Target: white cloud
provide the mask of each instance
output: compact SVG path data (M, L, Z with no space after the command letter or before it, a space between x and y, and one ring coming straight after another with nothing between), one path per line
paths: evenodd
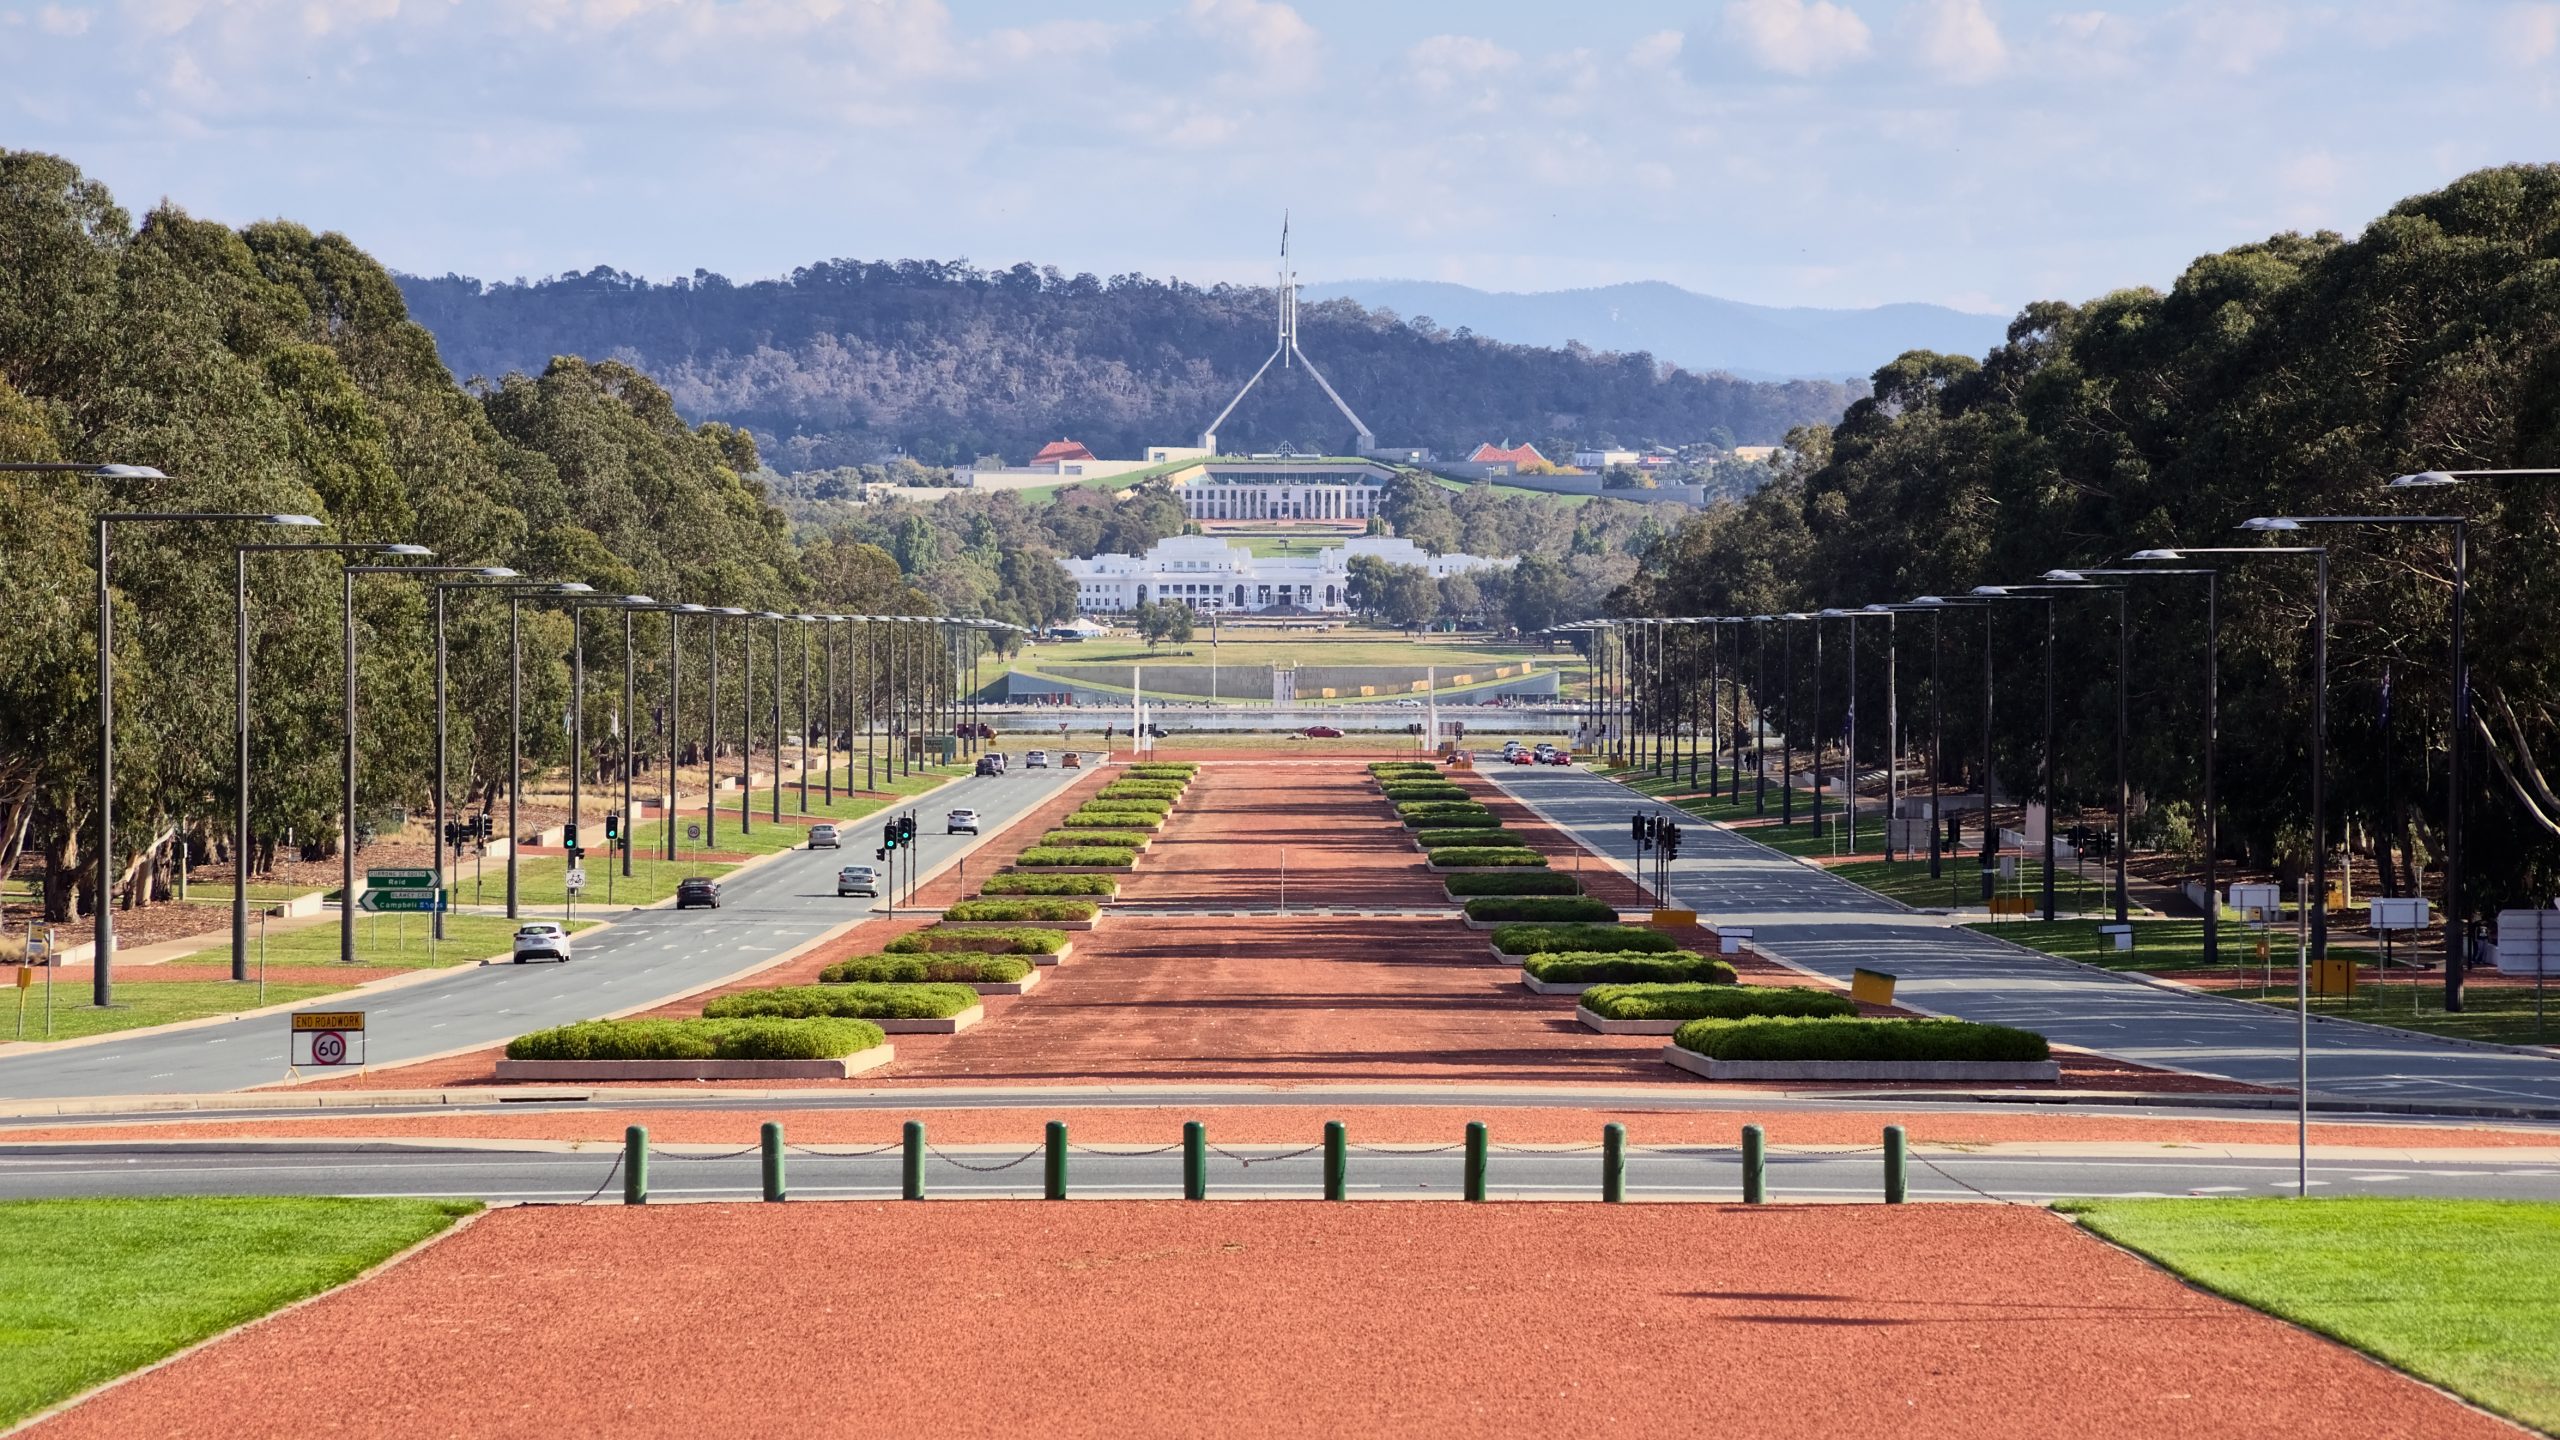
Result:
M2560 3L2548 3L2515 4L2507 8L2493 28L2496 53L2509 64L2521 67L2538 65L2560 54Z
M2139 49L2146 37L2142 26L2124 16L2101 10L2070 12L2052 17L2034 42L2035 68L2063 75L2119 75L2139 68Z
M1482 37L1444 34L1427 37L1409 48L1405 56L1413 79L1421 88L1432 93L1443 93L1461 85L1479 84L1497 75L1516 70L1522 60L1519 54Z
M85 33L89 27L90 15L84 11L48 4L39 9L36 16L38 28L46 34L61 37L74 37Z
M2258 4L2214 5L2192 13L2189 25L2189 49L2193 64L2235 75L2247 75L2285 48L2290 35L2287 18L2282 12Z
M1270 84L1294 88L1314 82L1321 70L1322 36L1291 6L1278 0L1190 0L1187 13L1193 28L1241 56L1250 74Z
M1942 78L1959 84L1973 84L1988 80L2005 69L2010 55L1999 28L1979 0L1923 0L1909 12L1915 55L1926 70Z
M1809 76L1866 56L1872 37L1868 26L1852 9L1823 0L1730 0L1724 10L1724 27L1757 65L1782 74Z
M1676 65L1684 49L1685 36L1678 30L1661 30L1641 38L1629 49L1626 62L1633 68L1667 70Z

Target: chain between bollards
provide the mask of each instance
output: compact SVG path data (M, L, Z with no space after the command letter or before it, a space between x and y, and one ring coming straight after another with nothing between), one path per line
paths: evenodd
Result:
M1464 1197L1469 1202L1483 1202L1486 1198L1486 1186L1489 1148L1487 1127L1480 1120L1467 1123L1465 1144Z
M1207 1187L1205 1126L1200 1121L1186 1121L1183 1130L1183 1182L1185 1199L1192 1201L1205 1200Z
M923 1122L910 1120L903 1125L903 1164L902 1199L918 1201L925 1199L925 1177L926 1142L925 1127Z
M1754 1124L1742 1127L1743 1202L1749 1204L1761 1204L1766 1202L1766 1154L1765 1135L1762 1126Z
M1887 1204L1903 1204L1907 1197L1907 1145L1905 1128L1899 1125L1891 1125L1884 1128L1884 1199Z
M1045 1199L1065 1200L1068 1193L1068 1131L1065 1122L1051 1121L1046 1124Z
M627 1206L646 1204L648 1189L648 1132L645 1126L626 1126L624 1164L624 1200Z
M1625 1198L1625 1130L1622 1124L1613 1122L1604 1126L1602 1170L1602 1200L1607 1203L1622 1203Z
M780 1202L786 1199L783 1128L779 1122L768 1121L762 1124L760 1134L762 1157L762 1185L763 1199L768 1202Z

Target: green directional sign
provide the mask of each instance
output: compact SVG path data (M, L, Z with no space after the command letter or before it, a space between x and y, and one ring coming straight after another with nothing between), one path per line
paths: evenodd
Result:
M386 868L369 870L366 875L366 888L370 890L395 891L428 890L434 888L434 872L424 868Z
M441 894L433 890L417 891L366 890L359 898L358 909L366 913L386 913L405 912L428 913L446 910L449 906Z

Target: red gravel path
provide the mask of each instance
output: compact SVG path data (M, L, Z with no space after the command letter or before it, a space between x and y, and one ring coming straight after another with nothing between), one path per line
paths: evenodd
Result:
M47 1438L312 1434L1003 1436L1493 1434L1957 1437L2339 1434L2466 1440L2519 1433L2329 1342L2199 1292L2039 1211L2005 1207L1798 1207L943 1202L515 1210L498 1212L369 1281L235 1335L35 1428Z

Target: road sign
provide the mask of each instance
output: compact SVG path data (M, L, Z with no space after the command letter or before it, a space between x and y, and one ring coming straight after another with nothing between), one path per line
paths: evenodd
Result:
M699 823L687 824L686 831L687 840L698 841L702 836L702 828Z
M449 910L449 900L439 891L389 891L368 889L358 899L358 909L365 913L430 913Z
M422 890L434 888L434 872L424 868L387 868L368 870L366 877L366 887L372 890Z
M582 890L586 884L586 872L581 868L571 868L566 873L566 886L571 892Z
M313 1011L291 1013L292 1065L318 1067L361 1066L364 1062L366 1011Z

